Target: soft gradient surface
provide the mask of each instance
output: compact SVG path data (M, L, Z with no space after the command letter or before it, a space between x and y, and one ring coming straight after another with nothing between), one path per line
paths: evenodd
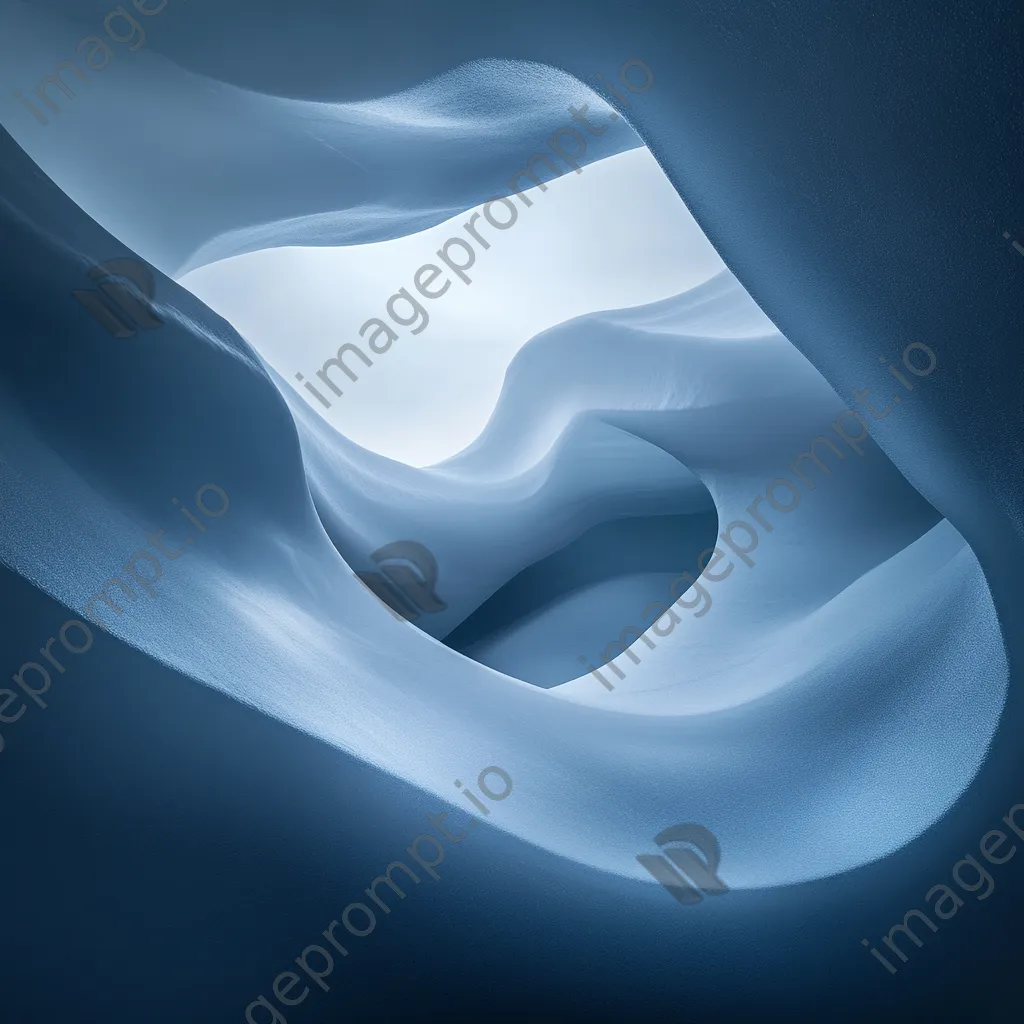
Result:
M860 948L860 935L883 933L1019 793L1021 554L1021 264L1000 233L1020 198L1021 170L1004 136L1007 109L1019 109L1019 35L1008 30L1009 5L951 10L722 4L556 11L532 4L500 22L475 9L356 12L305 4L303 51L289 47L297 20L225 0L202 10L173 6L148 22L149 45L126 52L46 128L7 98L0 147L4 338L0 375L0 587L9 621L0 652L12 673L160 528L181 544L187 526L170 501L212 481L230 495L230 510L66 672L20 722L4 724L0 764L10 808L9 867L21 873L7 912L7 949L22 957L18 1019L242 1020L244 1007L419 829L426 809L463 802L452 785L498 763L515 778L516 791L451 865L452 902L387 922L390 931L490 966L534 952L538 1003L605 1004L612 1019L690 988L695 1006L793 1008L797 983L828 1009L827 980L796 980L834 958L837 990L871 1003L859 973L889 982ZM645 142L699 225L672 289L662 260L639 291L507 312L472 415L487 422L466 448L424 469L360 446L288 383L279 323L262 341L229 306L287 311L287 302L228 293L222 317L172 277L231 291L215 260L249 261L254 288L343 267L337 245L412 244L492 196L582 100L611 113L583 82L639 54L657 81L588 151L584 175L556 181L545 203ZM867 386L890 395L885 365L918 339L937 352L938 368L809 494L713 592L706 617L689 613L608 691L572 662L612 640L731 521ZM664 826L697 820L719 837L730 894L682 913L635 861ZM103 21L103 6L2 4L4 73L27 90ZM134 252L156 267L160 330L116 342L71 297L91 263ZM436 554L448 609L415 625L395 621L356 580L375 548L411 536ZM372 1020L390 953L363 949L338 1003ZM450 994L462 974L439 955L411 976ZM44 959L54 920L76 920L57 966ZM297 320L303 359L332 333ZM317 991L288 1021L332 1019ZM96 990L110 962L127 980Z

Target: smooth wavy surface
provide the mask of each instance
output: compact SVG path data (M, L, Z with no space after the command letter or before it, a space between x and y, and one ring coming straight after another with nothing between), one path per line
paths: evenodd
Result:
M392 828L370 797L411 793L454 804L452 781L498 763L516 780L516 796L489 820L496 863L522 856L561 881L578 870L639 929L656 886L634 857L668 822L699 821L717 835L734 900L700 918L717 937L757 931L784 887L812 884L845 909L856 903L862 871L964 820L964 793L1009 791L1016 762L994 752L1004 715L1015 720L1021 556L1019 352L1020 306L989 230L991 195L1008 196L1020 176L1008 161L988 161L964 193L906 70L887 72L907 87L897 112L884 105L893 83L879 80L833 136L823 105L800 107L840 39L813 10L802 37L820 46L815 63L773 62L788 90L739 73L716 93L715 58L750 56L725 27L748 17L768 60L782 28L729 7L709 30L700 3L671 27L601 12L573 39L557 24L532 48L517 17L502 43L486 47L474 21L400 71L379 68L325 99L311 70L289 91L270 87L282 64L243 73L197 46L187 61L169 34L158 53L141 51L43 135L5 110L0 156L2 298L9 330L0 367L0 563L10 626L0 651L13 672L160 528L181 545L185 526L171 500L212 481L230 496L230 511L164 571L157 594L128 606L75 669L100 684L95 708L59 673L43 706L4 726L3 765L36 780L59 774L94 823L98 850L120 850L143 822L184 822L199 896L165 912L180 923L246 902L248 892L216 895L227 866L199 842L216 800L254 831L271 801L300 849L259 836L241 878L255 879L261 858L288 869L326 871L332 848L316 824L335 789L358 778L371 824L358 848ZM273 244L332 245L409 235L482 201L564 120L567 102L602 102L578 82L614 50L634 43L660 77L632 120L730 268L670 299L629 309L595 311L540 333L513 360L488 428L460 455L420 470L359 449L318 416L230 325L172 279L157 276L158 331L118 344L71 297L89 266L130 248L168 274ZM850 388L892 383L878 358L920 338L938 353L938 369L787 514L775 511L751 558L713 588L707 616L684 612L609 692L571 663L640 618L682 566L677 551L639 535L635 523L667 522L698 541L735 520L843 410ZM417 626L394 620L354 578L375 548L406 535L426 545L440 563L448 609ZM212 728L173 747L160 722L244 721L236 705L259 713L250 737L282 725L300 735L298 766L331 751L329 781L290 808L258 766L260 746L239 747ZM32 83L90 24L65 24L58 51L40 14L5 4L5 51L19 80ZM129 892L170 905L174 849L131 877ZM89 907L121 925L140 917L100 891L123 865L93 866L100 855L66 870L100 871ZM14 853L28 861L40 843L27 796L13 798ZM952 46L894 13L887 45L919 38L922 62ZM160 784L154 735L179 757L184 798ZM44 936L32 896L15 894L10 915L32 944ZM128 713L109 694L127 676L153 690ZM136 128L99 146L88 140L113 109ZM238 791L195 798L210 777L191 762L223 769ZM996 125L973 110L957 122L992 149ZM595 160L638 144L624 125L590 154ZM155 788L105 790L98 784L128 770ZM507 911L513 896L484 889L481 913ZM88 959L66 970L71 995L86 986ZM904 883L908 863L894 857L888 892ZM210 955L216 940L202 936L190 956ZM267 970L257 936L244 951ZM585 558L588 572L565 578L565 567ZM913 173L934 158L926 187ZM257 14L244 32L271 31ZM106 956L116 939L93 938Z
M202 445L230 476L217 483L233 497L229 558L199 557L181 571L202 594L201 631L188 602L168 600L151 617L126 616L111 628L156 659L442 797L449 795L449 769L423 740L433 732L454 736L463 758L501 764L525 785L560 796L521 802L500 826L549 851L616 874L644 878L631 851L683 802L727 847L733 888L785 884L845 871L902 846L946 810L975 774L998 721L1007 673L984 583L962 540L936 517L880 453L851 465L798 516L779 522L746 579L737 572L708 622L689 617L672 640L636 669L613 697L587 677L550 694L488 671L386 614L345 568L392 538L415 534L442 566L448 606L429 626L439 636L448 632L512 577L598 524L625 517L707 511L709 491L722 524L737 518L775 466L799 450L842 410L833 392L725 273L691 292L651 307L585 317L536 338L514 361L489 428L467 452L431 470L412 470L347 444L282 383L277 390L236 338L203 375L206 389L259 398L265 430L277 420L277 465L258 457L260 486L272 480L282 521L273 524L242 466L227 468L223 428ZM132 545L126 514L131 498L106 447L80 433L76 444L91 473L75 466L59 438L44 446L29 424L45 421L42 398L18 417L12 393L9 432L31 437L6 456L14 472L26 475L49 447L66 465L43 477L48 491L76 493L75 514L103 526L113 554ZM59 522L38 503L21 499L4 559L74 609L93 592L66 579L66 566L49 560ZM914 708L906 727L932 726L914 754L928 768L892 792L887 775L910 737L892 722L892 707ZM967 691L957 669L956 594L971 592L966 628L987 660ZM910 620L926 632L929 658L912 671L903 666L901 634ZM758 840L784 804L790 806L788 836L768 858ZM157 347L190 343L210 353L210 341L184 324L162 332ZM768 764L777 787L757 814L743 800ZM558 616L513 643L550 645L562 626ZM881 595L904 577L905 618L896 621ZM811 851L803 845L826 807L838 820ZM247 445L255 406L232 430L236 445ZM954 720L941 713L954 698L972 713ZM884 796L892 816L880 824L869 811ZM105 497L90 481L99 473L119 490ZM830 551L803 568L795 552ZM588 810L600 795L608 812L596 823ZM834 758L839 742L851 745L850 761ZM670 773L651 794L649 773ZM289 398L294 427L289 430L281 395ZM117 411L93 427L107 435ZM177 441L168 456L190 462ZM708 765L709 744L725 771ZM216 656L200 638L218 636Z

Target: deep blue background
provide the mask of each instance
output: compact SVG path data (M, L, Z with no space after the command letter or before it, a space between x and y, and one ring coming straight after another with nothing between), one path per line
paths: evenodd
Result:
M177 62L251 87L319 98L364 97L412 84L444 68L485 55L545 60L585 77L637 53L659 76L637 126L730 266L777 324L839 389L857 362L891 348L887 339L917 336L954 357L954 368L918 399L945 459L926 480L908 462L914 428L889 443L893 460L974 546L995 596L1011 663L1012 692L992 758L949 816L901 853L838 879L765 893L729 893L746 922L741 929L708 909L703 932L680 923L684 911L656 887L619 884L481 828L441 866L442 883L421 885L335 968L344 983L288 1012L288 1021L617 1021L665 1014L678 1021L906 1020L999 1021L1017 1014L1024 857L994 868L994 896L968 904L891 978L858 944L914 907L1024 794L1021 754L1021 409L1024 261L1001 237L1004 229L1024 239L1020 9L1017 3L736 3L546 5L379 4L357 12L320 0L279 7L236 0L193 1L189 19L168 20L158 48ZM0 757L0 806L4 807L1 1019L12 1023L242 1021L244 1008L426 824L425 813L443 809L431 798L211 691L191 686L105 635L57 684L49 709L28 711ZM0 566L0 665L16 665L70 613ZM16 386L23 369L23 345L40 334L31 294L0 285L3 330L0 374ZM26 160L6 135L0 137L3 198L28 209ZM27 242L0 246L0 281L18 280ZM109 3L70 0L38 6L76 11L98 25ZM69 202L54 189L46 200L58 224ZM71 390L68 417L91 396Z

